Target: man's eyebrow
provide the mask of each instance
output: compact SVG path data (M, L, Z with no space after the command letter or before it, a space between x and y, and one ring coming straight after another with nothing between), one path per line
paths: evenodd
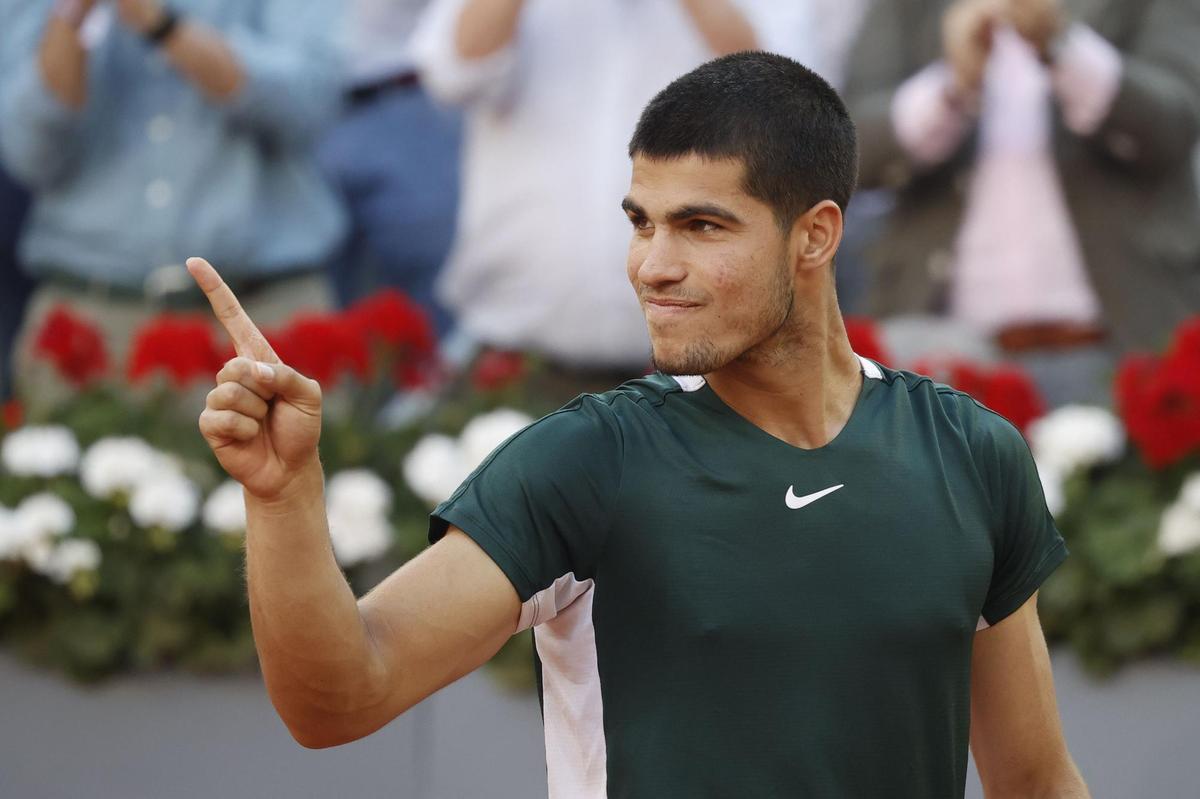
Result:
M639 217L645 218L646 216L644 209L629 197L625 197L622 201L621 208L628 214Z
M695 204L682 206L671 211L667 215L667 219L672 222L679 222L698 217L710 217L724 221L732 225L739 226L743 224L741 219L730 211L720 206L713 204Z

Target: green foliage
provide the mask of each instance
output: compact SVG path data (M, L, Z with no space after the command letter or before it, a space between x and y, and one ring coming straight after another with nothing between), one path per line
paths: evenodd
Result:
M80 574L63 586L14 561L0 561L0 644L30 661L80 681L96 681L117 673L144 672L167 668L212 673L253 670L257 663L247 606L242 539L208 531L199 519L180 532L141 528L129 514L127 498L98 499L88 495L75 474L46 480L4 474L0 480L0 505L13 508L30 495L47 490L67 502L75 513L76 525L71 537L95 540L103 555L97 572ZM396 535L392 548L379 560L346 570L351 585L360 596L427 546L428 508L407 487L401 473L403 457L426 432L456 433L475 413L502 405L507 396L476 397L463 390L459 399L440 403L432 413L398 430L362 422L374 418L373 405L356 396L331 396L320 448L327 473L363 467L379 475L394 491L390 521ZM68 426L84 448L104 437L134 435L180 458L185 473L207 494L224 480L224 474L196 429L196 418L203 403L181 398L161 388L132 399L101 387L79 394L60 407L40 410L33 422ZM524 689L532 685L532 655L528 636L516 638L496 656L495 674L505 685Z
M1175 500L1190 463L1166 472L1152 472L1133 454L1116 464L1074 476L1067 487L1067 508L1056 518L1072 556L1043 584L1039 596L1039 613L1049 640L1069 643L1092 673L1107 676L1134 659L1158 655L1175 655L1200 663L1200 550L1169 558L1157 545L1163 509Z

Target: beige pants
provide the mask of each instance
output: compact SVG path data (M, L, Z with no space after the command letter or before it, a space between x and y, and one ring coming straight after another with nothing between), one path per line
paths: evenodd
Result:
M143 300L110 295L101 288L87 289L50 280L40 285L32 297L14 349L14 383L18 396L31 410L57 405L70 396L73 389L61 379L54 368L33 354L33 344L47 317L56 306L64 305L99 328L103 334L109 358L109 370L116 384L125 383L124 370L135 330L166 309ZM332 299L324 273L317 272L281 278L240 299L250 318L263 327L279 326L299 311L323 311L332 308ZM202 313L209 315L221 341L228 340L208 307L203 305L185 309L168 309L173 312Z

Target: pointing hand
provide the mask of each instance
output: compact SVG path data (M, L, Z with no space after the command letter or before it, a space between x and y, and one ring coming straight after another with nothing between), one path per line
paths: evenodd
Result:
M319 384L283 364L215 269L202 258L189 258L187 268L207 297L216 316L233 341L237 356L225 364L216 377L217 388L210 392L199 420L200 430L226 472L253 495L262 499L279 499L306 467L318 464L317 446L320 436L322 396Z

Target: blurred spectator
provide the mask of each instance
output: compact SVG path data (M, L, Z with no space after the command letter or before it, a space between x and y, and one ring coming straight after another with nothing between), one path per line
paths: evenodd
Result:
M861 130L863 185L896 187L897 205L873 252L872 310L882 314L945 311L994 335L1001 348L1025 361L1056 401L1072 398L1073 391L1095 398L1110 359L1101 339L1117 351L1161 346L1177 323L1200 307L1200 206L1188 166L1200 123L1200 7L1194 0L1119 0L1079 5L1051 0L960 0L954 3L893 0L876 3L863 28L849 76L848 98Z
M440 332L448 327L449 317L434 298L433 285L451 246L458 199L460 124L458 111L437 107L421 85L406 43L427 0L354 0L347 5L349 29L347 107L344 117L322 144L319 158L350 212L351 230L343 252L329 264L339 302L346 306L377 287L388 286L401 289L431 312Z
M885 217L891 206L891 193L885 189L856 192L845 211L845 222L842 242L838 250L835 275L839 306L844 314L853 315L863 314L869 275L865 252L868 246L878 235ZM820 45L823 51L818 63L808 65L819 72L839 92L845 89L846 70L853 54L852 49L860 28L873 0L807 0L815 19L821 20Z
M456 243L439 289L467 334L489 346L535 351L557 362L590 369L642 370L649 353L643 317L623 269L629 238L628 222L618 208L630 181L626 146L642 105L668 81L719 53L759 47L811 60L807 3L772 0L605 0L434 0L416 35L413 52L428 88L438 99L466 106L463 188Z
M179 302L204 302L181 265L188 255L203 254L218 265L244 302L277 320L299 304L326 304L327 292L321 267L343 234L344 214L316 168L313 143L336 112L341 77L334 36L339 17L335 0L241 0L182 0L166 6L155 0L0 0L4 57L0 91L0 150L12 174L31 188L34 201L19 250L24 267L41 281L33 297L18 354L18 371L31 332L54 304L67 301L101 325L117 358L123 354L131 331L152 309L145 299L180 292Z
M28 207L28 195L0 168L0 404L12 397L12 368L11 357L14 341L24 314L25 306L32 289L32 282L19 268L16 253L18 236Z

